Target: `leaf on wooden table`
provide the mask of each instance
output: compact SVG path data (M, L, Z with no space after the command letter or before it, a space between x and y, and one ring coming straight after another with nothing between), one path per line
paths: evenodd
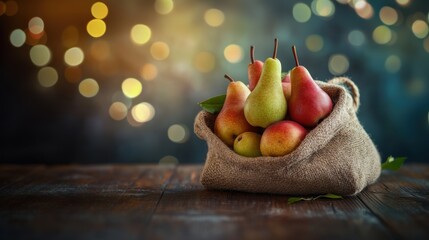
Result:
M404 161L408 158L404 157L397 157L389 156L386 160L381 166L382 170L391 170L395 171L399 169L403 165Z
M225 94L223 95L221 95L210 98L204 101L199 103L200 107L201 107L206 111L213 114L220 112L221 108L222 109L226 96Z

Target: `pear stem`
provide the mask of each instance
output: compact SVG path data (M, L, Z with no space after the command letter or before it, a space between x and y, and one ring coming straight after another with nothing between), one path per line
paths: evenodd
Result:
M299 66L299 63L296 50L296 46L294 44L292 47L292 50L296 66Z
M231 82L235 82L234 79L227 74L226 74L223 76Z
M250 46L250 54L251 64L254 64L255 60L254 59L254 46Z
M274 40L274 46L273 59L276 59L277 53L278 44L278 40L276 37Z

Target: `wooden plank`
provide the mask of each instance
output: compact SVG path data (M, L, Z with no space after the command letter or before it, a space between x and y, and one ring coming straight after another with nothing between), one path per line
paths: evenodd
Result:
M163 195L151 220L146 237L157 239L168 238L172 236L177 239L267 239L309 238L322 239L326 238L355 239L385 239L394 237L357 197L353 197L342 200L320 200L308 202L302 202L291 205L286 204L288 196L264 194L257 194L228 191L206 191L199 181L201 167L189 166L181 166L177 170Z
M43 171L38 172L31 177L18 182L12 187L8 187L0 191L0 231L10 239L30 237L34 238L103 239L137 239L144 232L158 202L164 188L173 172L174 168L142 165L119 165L75 166L56 166L47 168Z
M44 166L42 165L20 165L2 164L4 165L0 165L0 190L1 190L8 186L12 185L12 184L21 180L29 175L30 175L44 168Z
M358 196L370 210L394 233L398 236L405 239L427 239L429 235L429 167L421 165L404 165L398 172L384 171L379 181L375 184L369 187L368 190Z

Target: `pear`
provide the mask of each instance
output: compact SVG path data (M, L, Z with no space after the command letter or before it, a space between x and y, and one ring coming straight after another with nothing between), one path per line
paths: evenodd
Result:
M329 95L319 87L313 79L308 70L304 66L300 66L298 60L295 45L292 49L294 55L296 66L292 69L290 74L291 84L291 95L288 103L289 115L291 119L299 123L305 127L312 128L329 115L333 107L332 101Z
M239 135L244 132L254 131L257 129L250 125L247 121L244 115L244 104L250 93L249 89L243 82L239 81L234 81L230 76L226 75L225 76L230 82L228 85L225 101L223 106L215 120L214 128L214 132L224 143L230 147L233 147L234 139Z
M261 152L263 156L273 156L273 157L286 155L286 154L290 153L298 147L307 134L307 130L299 124L293 121L288 120L284 120L275 123L266 128L263 133L261 138L260 147Z
M290 75L290 71L286 73L282 73L282 82L283 92L285 96L287 102L288 101L291 95L291 86Z
M278 41L277 38L275 40L273 58L266 58L260 78L256 86L247 99L244 108L244 113L247 120L252 126L265 128L273 123L284 119L286 115L287 105L285 97L282 89L281 76L281 62L276 58Z
M257 133L253 132L244 132L237 137L234 142L234 146L233 147L234 151L240 155L248 157L256 157L261 156L260 147L260 145L261 135Z
M251 61L249 65L248 63L248 72L249 84L249 88L252 92L259 80L263 67L263 62L259 60L255 60L254 55L254 46L251 46L250 49L250 57Z

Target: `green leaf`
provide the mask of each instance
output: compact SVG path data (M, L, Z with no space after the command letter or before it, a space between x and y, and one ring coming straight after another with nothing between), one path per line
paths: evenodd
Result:
M288 198L288 204L292 204L301 201L308 201L315 200L319 198L339 199L340 199L344 198L342 196L330 193L327 193L329 194L314 196L316 197L292 197Z
M404 157L397 157L389 156L386 160L381 166L382 170L391 170L395 171L399 169L403 165L404 161L408 158Z
M211 98L199 103L200 106L206 111L214 114L215 113L219 113L222 108L225 101L226 95L220 95Z

